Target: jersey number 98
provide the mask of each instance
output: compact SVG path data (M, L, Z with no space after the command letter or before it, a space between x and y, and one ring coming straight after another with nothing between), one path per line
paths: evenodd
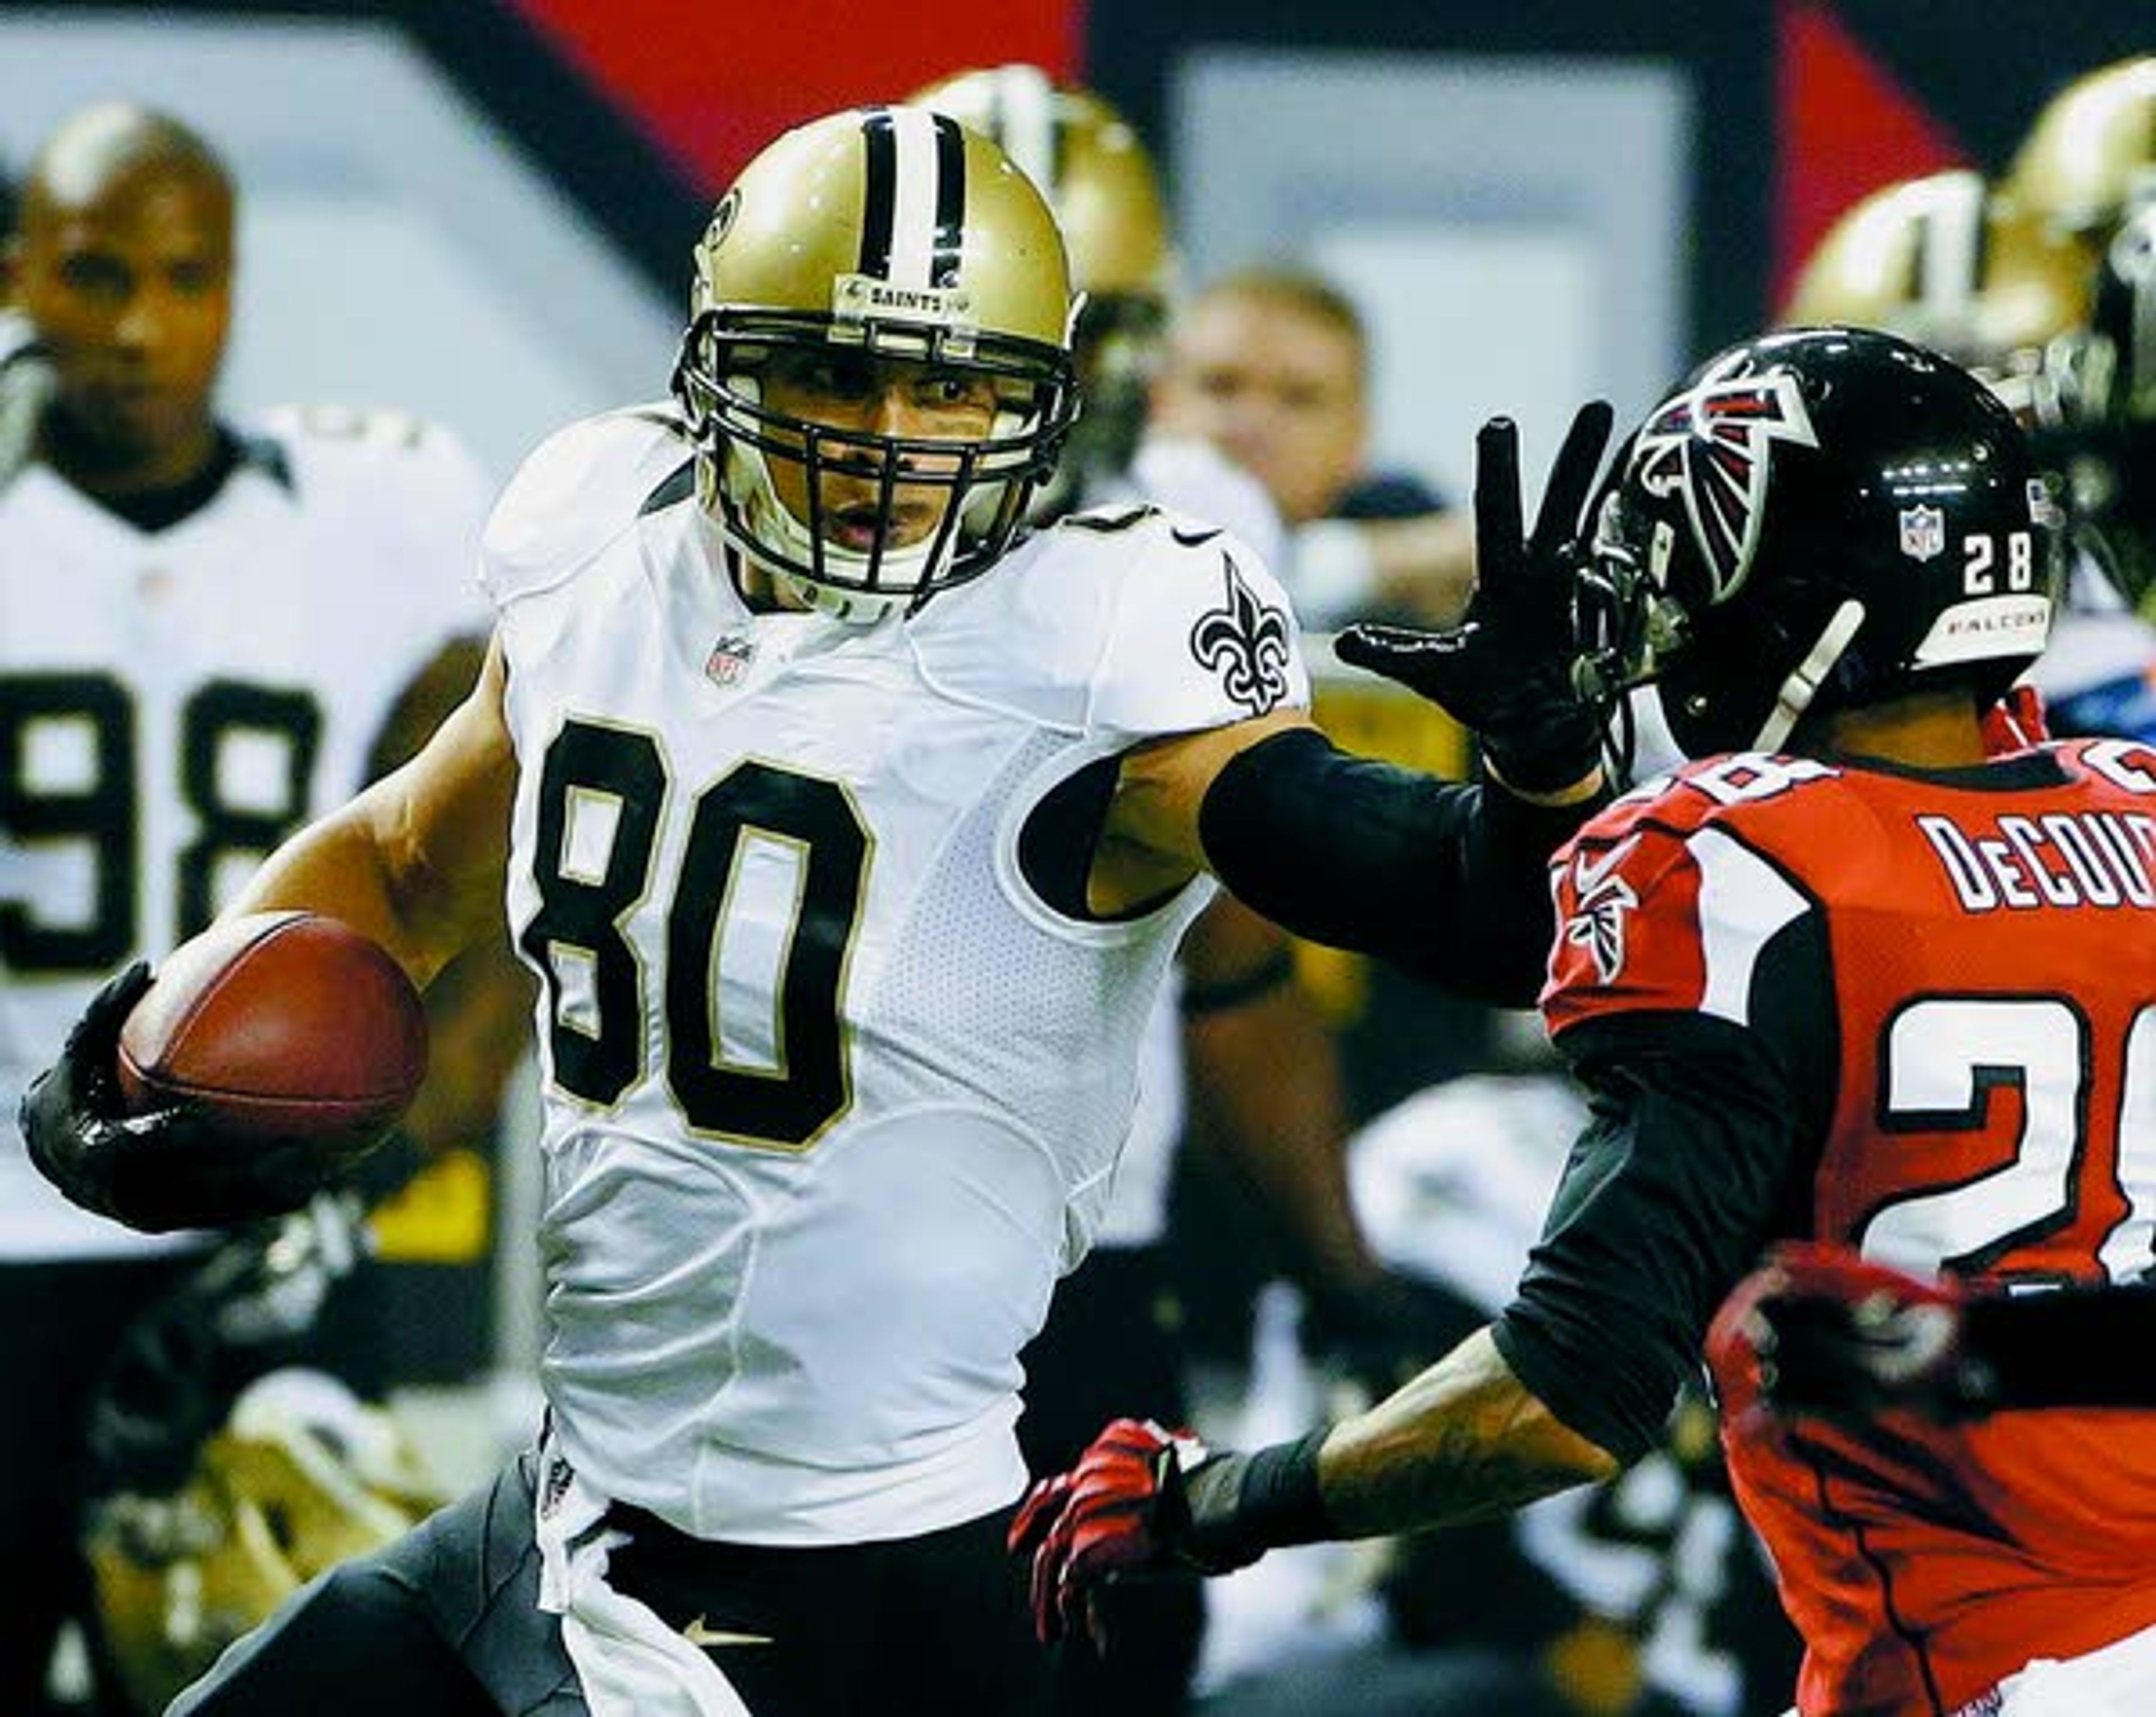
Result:
M0 826L11 855L26 860L42 852L80 852L87 867L82 903L70 912L28 896L17 879L32 872L11 862L0 904L0 960L15 974L85 975L108 971L142 947L142 887L160 887L160 878L141 876L144 834L157 760L142 756L136 699L112 675L85 671L0 675ZM175 790L192 835L174 855L172 938L181 941L205 928L216 912L218 871L234 858L259 861L300 823L323 729L321 708L309 691L212 679L190 693L179 709ZM276 785L254 804L234 804L223 788L227 748L243 742L270 750L276 758Z

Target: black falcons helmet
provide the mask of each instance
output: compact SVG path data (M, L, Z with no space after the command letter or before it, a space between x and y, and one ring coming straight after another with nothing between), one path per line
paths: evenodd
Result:
M2020 429L1989 389L1945 358L1884 332L1831 326L1789 330L1735 346L1711 358L1647 416L1620 452L1598 506L1578 604L1590 682L1610 692L1651 678L1672 737L1687 755L1783 748L1800 720L1939 685L1965 684L1986 698L1999 695L2045 645L2061 568L2061 511Z

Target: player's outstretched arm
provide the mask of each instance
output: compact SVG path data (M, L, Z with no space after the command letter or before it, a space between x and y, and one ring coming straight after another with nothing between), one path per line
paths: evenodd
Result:
M1045 1642L1091 1622L1090 1596L1103 1581L1181 1568L1215 1575L1247 1565L1270 1549L1312 1541L1389 1535L1477 1519L1618 1471L1618 1460L1563 1424L1516 1378L1486 1331L1477 1332L1388 1399L1349 1420L1253 1452L1221 1451L1147 1421L1117 1420L1106 1428L1070 1471L1037 1482L1012 1524L1010 1549L1029 1560L1035 1627Z
M1502 785L1491 792L1339 751L1299 712L1286 711L1141 747L1125 758L1093 871L1096 887L1111 907L1144 899L1199 868L1209 869L1254 911L1308 939L1389 958L1428 979L1475 999L1517 1008L1534 1000L1554 929L1544 869L1547 858L1599 805L1604 795L1599 721L1573 689L1568 558L1576 521L1608 434L1607 407L1583 409L1558 460L1532 535L1522 532L1516 440L1509 422L1486 425L1481 440L1476 512L1485 562L1482 585L1462 625L1435 634L1367 629L1353 659L1407 682L1477 729Z

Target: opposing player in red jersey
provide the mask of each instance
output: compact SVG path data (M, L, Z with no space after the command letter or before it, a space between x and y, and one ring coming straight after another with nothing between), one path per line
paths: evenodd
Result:
M1222 1571L1281 1543L1391 1533L1476 1518L1615 1471L1650 1445L1728 1292L1775 1241L1835 1241L1900 1270L2020 1289L2137 1277L2150 1266L2156 1210L2156 749L2123 739L2028 743L2030 724L1985 719L2044 646L2056 585L2060 520L2051 489L2010 416L1966 373L1891 336L1814 328L1747 342L1712 358L1650 414L1616 460L1579 553L1580 674L1610 691L1650 677L1689 765L1630 792L1558 854L1553 872L1560 923L1543 1003L1549 1028L1592 1092L1593 1109L1512 1304L1441 1362L1366 1413L1255 1454L1208 1451L1152 1425L1118 1421L1072 1470L1035 1488L1013 1536L1032 1555L1037 1620L1047 1633L1081 1621L1098 1581L1180 1561ZM1899 1416L1856 1429L1749 1411L1753 1378L1739 1365L1720 1375L1728 1463L1745 1510L1768 1541L1807 1653L1797 1696L1805 1717L2031 1717L2156 1709L2156 1419L2050 1410L1957 1427Z

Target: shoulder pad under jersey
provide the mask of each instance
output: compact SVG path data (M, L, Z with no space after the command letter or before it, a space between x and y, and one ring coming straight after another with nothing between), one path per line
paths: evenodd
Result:
M526 457L505 488L485 527L481 578L497 608L526 593L550 587L570 575L634 525L656 494L685 483L693 453L675 416L663 404L622 409L578 421L552 434Z
M1220 527L1139 504L1074 514L1029 539L1002 565L927 609L941 620L921 632L923 668L949 691L1031 711L1038 718L1113 743L1222 726L1286 707L1306 707L1310 691L1294 615L1286 594L1255 553Z
M1184 513L1221 525L1250 547L1268 568L1281 565L1286 545L1285 530L1278 512L1261 482L1205 441L1196 437L1150 435L1141 444L1131 467L1129 481L1139 496L1166 511Z
M1639 1010L1694 1010L1744 1023L1750 1016L1751 979L1759 954L1774 934L1812 908L1792 871L1776 861L1773 825L1789 829L1779 814L1799 799L1832 788L1843 773L1825 762L1749 753L1694 763L1631 789L1594 818L1552 861L1553 893L1558 926L1542 1005L1550 1030L1558 1034L1584 1019ZM1769 838L1744 838L1748 825Z
M325 486L362 486L368 496L384 507L405 502L479 519L493 500L494 482L462 438L444 425L400 411L325 404L288 404L272 408L240 431L252 453L305 500Z

